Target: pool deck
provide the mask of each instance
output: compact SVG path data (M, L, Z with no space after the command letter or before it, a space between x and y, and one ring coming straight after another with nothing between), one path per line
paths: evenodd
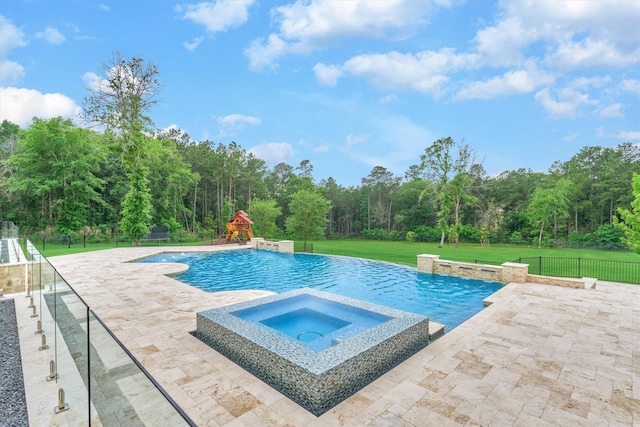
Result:
M510 283L490 297L490 306L321 416L316 417L189 334L195 328L196 312L269 294L262 291L207 293L163 275L183 269L179 264L145 264L124 262L161 252L163 247L123 248L50 258L51 263L190 417L200 426L505 426L640 426L640 286L600 282L595 290L575 289L530 283ZM27 357L23 362L30 420L53 419L51 408L56 405L55 394L45 396L40 375L26 375L37 369L47 372L49 365L39 368ZM16 296L19 327L25 329L25 301ZM206 251L238 247L171 247L171 251Z

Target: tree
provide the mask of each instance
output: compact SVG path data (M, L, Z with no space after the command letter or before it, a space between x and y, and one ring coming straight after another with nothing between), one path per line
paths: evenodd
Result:
M277 205L274 199L266 200L254 199L249 210L249 216L254 223L252 227L254 235L267 238L274 237L277 230L276 220L281 214L282 209Z
M327 216L331 206L329 201L317 192L308 190L300 190L291 196L289 207L291 214L286 221L286 230L295 238L301 238L305 241L303 250L306 251L306 244L308 239L318 239L324 237L324 230L328 222Z
M632 181L632 184L634 199L631 203L631 209L619 208L618 211L623 221L620 225L625 232L625 236L624 240L631 249L640 255L640 174L634 174Z
M9 179L10 188L16 193L23 195L27 207L30 199L42 207L34 220L41 226L56 226L59 232L66 234L75 232L86 225L90 211L104 203L99 192L104 183L96 174L104 162L106 153L103 147L97 143L98 138L96 134L89 130L74 127L71 121L60 117L47 120L35 119L28 129L21 132L15 154L6 162L15 172ZM29 216L26 211L22 217Z
M7 160L15 153L20 129L18 125L7 120L3 120L0 126L0 221L2 220L5 206L10 207L16 205L14 198L7 182L13 171L9 166Z
M179 229L185 229L192 232L196 230L192 198L187 198L190 190L196 186L200 178L198 174L191 171L191 168L178 153L176 145L174 141L165 137L155 138L148 137L149 150L146 162L150 172L148 176L152 207L152 222L157 225L180 224ZM178 231L172 228L171 232Z
M367 211L368 229L371 229L371 218L373 217L374 226L378 227L385 226L388 233L391 229L392 207L395 193L400 186L401 178L393 176L392 172L381 166L375 166L367 177L362 179L362 183L367 193ZM371 195L374 196L372 201Z
M122 206L122 214L121 227L124 232L130 235L136 244L147 234L149 229L147 224L151 222L151 198L147 178L146 179L147 172L146 167L142 166L129 172L128 177L131 188L125 197Z
M472 149L466 144L457 145L458 152L456 158L452 152L457 143L450 137L436 140L432 145L425 149L425 153L421 157L421 168L435 183L435 195L438 206L438 224L441 231L440 247L443 247L445 235L449 228L448 221L453 206L454 210L456 226L459 219L459 212L463 202L474 202L478 200L468 194L469 180L463 174L468 175L470 167L474 165ZM452 186L450 175L457 177L457 182Z
M450 183L448 189L452 206L454 211L454 222L453 226L455 231L455 235L454 242L457 249L459 246L460 211L463 205L468 204L475 204L478 202L478 198L469 193L472 181L470 175L466 172L459 172Z
M568 218L569 195L572 183L566 179L560 179L552 188L544 188L540 187L535 190L532 196L528 211L533 224L540 227L538 242L538 248L540 248L545 224L554 223L554 239L557 238L556 231L558 221L563 218Z
M120 52L115 52L109 64L102 64L100 78L89 88L90 94L85 100L83 106L83 114L86 120L103 126L118 148L129 178L129 188L123 204L121 227L124 232L134 236L134 244L139 245L140 238L147 233L151 216L151 201L147 175L148 169L145 164L149 149L145 133L149 133L153 122L147 115L149 111L158 101L160 86L157 78L159 71L156 65L139 57L127 58Z

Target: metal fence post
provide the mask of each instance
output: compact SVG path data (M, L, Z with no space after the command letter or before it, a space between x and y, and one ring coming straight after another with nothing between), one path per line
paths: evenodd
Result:
M543 257L541 256L539 256L539 275L542 275L542 261Z

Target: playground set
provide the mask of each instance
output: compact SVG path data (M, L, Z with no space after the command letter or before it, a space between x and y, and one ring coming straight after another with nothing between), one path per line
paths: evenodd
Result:
M225 231L221 234L219 238L215 243L216 245L221 244L227 244L235 242L241 244L245 244L253 238L253 234L251 226L254 223L249 218L246 212L242 210L238 210L226 224ZM244 236L245 240L242 240Z

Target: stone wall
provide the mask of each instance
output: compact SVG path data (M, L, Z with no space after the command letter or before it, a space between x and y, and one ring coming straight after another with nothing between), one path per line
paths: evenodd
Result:
M22 262L23 263L11 264L0 264L0 287L5 295L6 294L26 291L26 287L28 282L28 278L27 271L28 263Z
M268 241L263 238L253 238L251 241L252 246L257 249L270 250L283 253L294 253L294 241L290 240L278 241Z
M578 279L531 275L528 274L528 264L506 262L499 266L452 261L439 259L439 255L422 254L417 256L417 268L419 272L425 272L435 274L444 274L490 281L506 284L514 282L519 283L531 282L566 287L595 289L597 279L588 278Z

